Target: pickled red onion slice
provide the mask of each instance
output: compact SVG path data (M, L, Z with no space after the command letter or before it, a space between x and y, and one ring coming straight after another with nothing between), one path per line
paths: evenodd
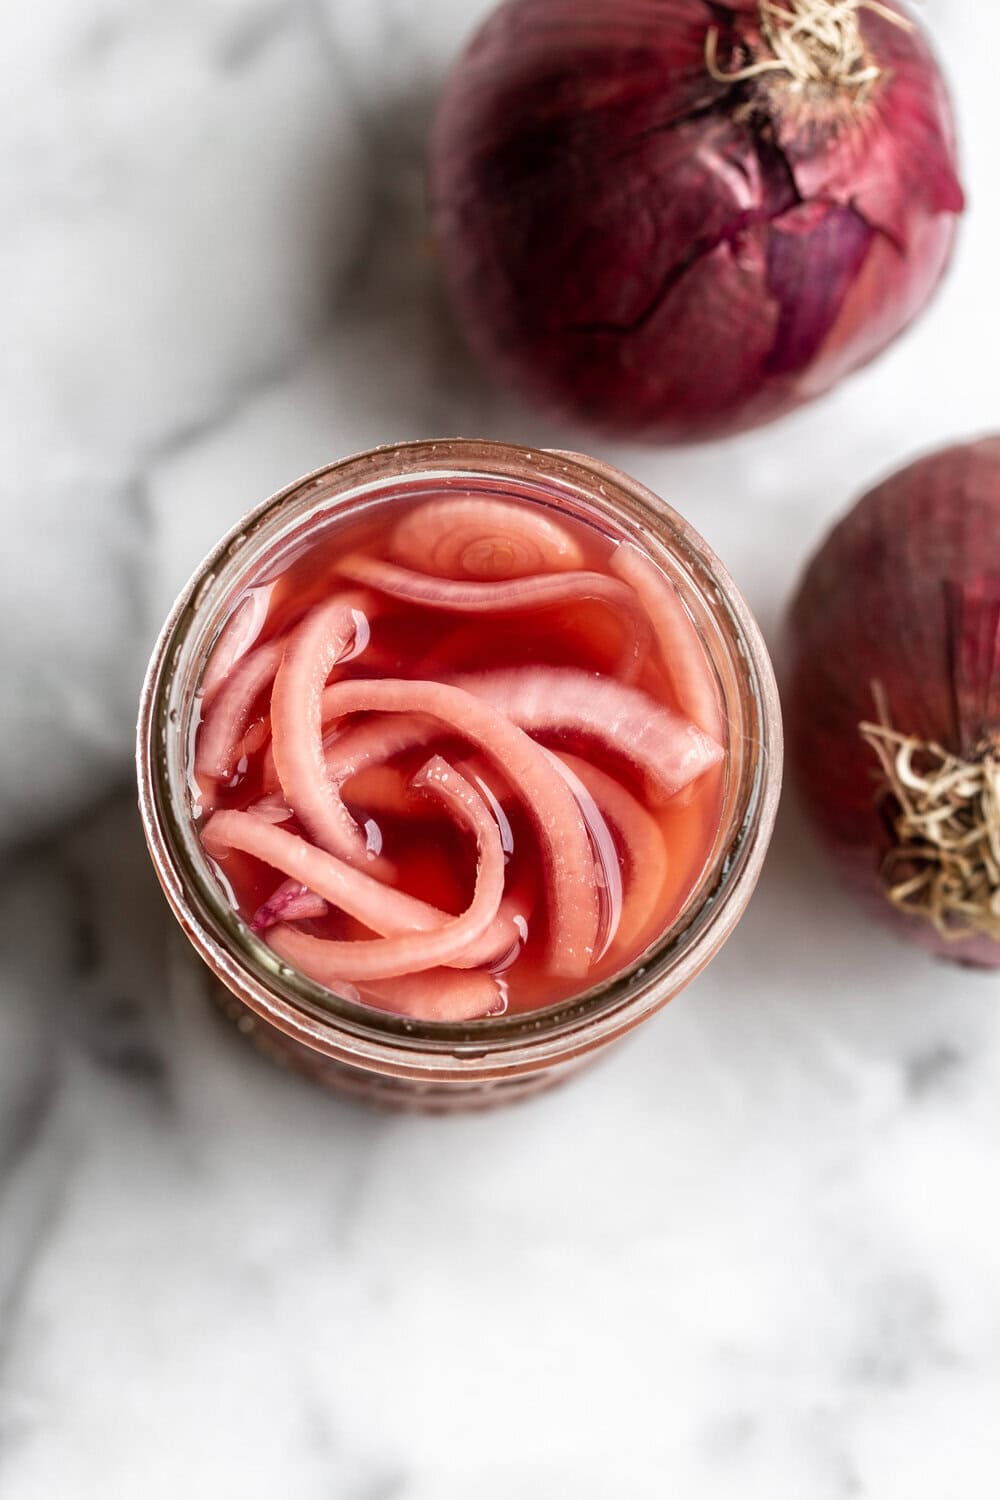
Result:
M256 932L263 932L276 923L308 920L324 916L329 909L327 902L299 882L285 881L271 897L258 908L251 925Z
M230 849L240 850L277 870L378 933L386 935L402 934L412 929L426 931L449 919L448 914L421 900L382 882L291 832L245 811L221 810L213 813L202 832L202 841L212 857L222 859Z
M498 911L504 886L504 858L497 827L479 793L440 757L433 757L414 780L414 787L430 789L476 836L478 856L475 890L467 910L427 931L412 931L399 936L343 941L315 938L282 924L268 933L268 943L279 955L322 984L333 985L340 981L358 982L401 977L448 964L460 956L469 945L484 936Z
M375 715L371 720L336 737L327 753L327 766L338 765L340 751L354 760L353 743L363 744L370 738L376 750L375 756L362 755L360 767L343 785L346 800L367 811L405 813L412 811L411 779L402 769L385 763L397 753L396 744L403 751L442 736L442 727L429 718L422 721L420 729L407 728L397 737L397 726L406 726L406 715ZM504 835L506 820L502 805L512 800L513 794L508 782L484 756L466 755L454 762L455 769L475 786L490 807ZM256 803L253 810L258 811L262 803Z
M262 932L279 921L307 920L324 916L329 908L327 903L297 880L289 878L277 887L257 909L250 924L255 931ZM292 818L292 813L281 800L280 793L267 795L247 810L261 820L275 824L283 824ZM370 866L370 872L384 877L390 870L380 859L377 870Z
M365 805L367 782L364 778L382 768L395 757L421 746L426 746L448 734L448 727L422 715L376 713L368 720L339 732L335 729L327 737L326 761L328 773L347 801ZM502 827L502 816L496 808L513 796L509 783L491 764L467 756L455 764L462 773L474 779L480 790L494 808ZM324 696L324 715L325 721L334 702L328 688Z
M248 589L227 621L212 649L199 685L203 703L207 706L233 670L255 644L266 622L273 585L260 585Z
M441 683L384 679L373 681L344 681L331 686L324 695L324 710L334 718L364 710L432 716L495 760L514 787L534 823L545 870L549 923L549 961L552 972L573 978L585 975L592 959L598 924L598 907L590 842L577 803L562 777L539 746L488 703L456 686ZM332 774L327 782L331 787L336 779Z
M275 680L271 699L272 749L276 773L286 800L317 845L359 866L372 859L359 827L328 779L323 748L322 713L322 691L334 666L353 655L357 639L367 633L367 619L350 597L338 598L314 608L295 630L284 652Z
M546 751L550 761L557 768L571 790L579 808L591 842L598 893L599 919L598 934L595 946L595 961L602 959L614 939L620 921L623 898L622 880L617 851L613 837L600 809L586 786L571 768L550 751Z
M348 730L333 740L326 754L327 769L332 783L341 789L346 800L368 807L370 798L377 810L405 811L404 777L400 771L385 764L394 756L441 738L442 726L422 715L377 715L371 720ZM487 802L498 825L505 854L513 853L513 834L502 804L516 795L506 779L498 774L494 768L470 757L455 764L456 768L470 779ZM510 944L517 936L511 931Z
M493 580L514 578L556 570L581 568L584 559L578 543L557 522L541 511L485 496L456 495L427 501L413 509L392 531L388 548L394 560L408 567L445 577Z
M362 995L369 1002L398 1014L424 1020L455 1023L503 1014L507 1007L507 990L502 981L483 971L457 972L453 969L433 969L415 974L359 986Z
M610 566L616 574L634 590L649 620L679 707L697 727L721 745L724 741L724 722L719 690L706 653L695 627L673 585L653 562L631 543L621 542L612 555Z
M522 872L512 886L506 888L493 923L483 938L470 945L459 958L452 961L450 967L461 969L488 967L494 972L509 966L526 941L537 895L536 881L528 872Z
M248 728L252 711L258 700L272 682L279 667L285 647L283 639L275 639L256 649L242 659L215 693L212 703L199 730L195 761L196 774L222 780L228 779L232 774L242 739Z
M617 832L625 855L625 887L618 924L609 947L624 949L632 948L644 936L651 936L667 871L667 850L661 830L656 821L620 782L587 760L560 750L557 757L583 783L606 819Z
M503 807L504 799L513 796L506 781L491 774L491 768L477 763L472 758L456 764L456 769L469 779L486 801L497 824L505 857L511 857L514 849L513 831Z
M627 584L601 573L579 570L566 573L544 574L495 583L453 580L413 571L382 560L356 554L340 560L338 570L344 577L399 600L449 612L498 614L540 608L575 600L597 600L609 606L626 628L627 639L622 660L637 664L645 658L651 641L651 626L638 606L634 592Z
M458 676L454 682L464 690L491 703L500 713L529 734L557 734L561 731L582 734L637 765L665 799L672 796L722 759L722 746L686 718L657 703L644 692L611 679L570 668L527 667Z

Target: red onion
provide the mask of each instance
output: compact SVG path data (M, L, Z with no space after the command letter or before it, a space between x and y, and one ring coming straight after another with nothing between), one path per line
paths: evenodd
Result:
M429 188L434 226L454 303L468 339L485 363L537 401L602 428L656 440L684 441L733 432L772 419L820 393L879 353L923 308L945 269L963 203L947 92L925 37L894 0L731 0L505 0L474 38L447 85L432 135Z
M786 708L789 758L811 815L849 874L867 891L879 894L879 910L896 911L908 934L943 957L1000 968L1000 441L999 437L945 450L905 469L866 495L832 533L806 571L790 614L793 659Z

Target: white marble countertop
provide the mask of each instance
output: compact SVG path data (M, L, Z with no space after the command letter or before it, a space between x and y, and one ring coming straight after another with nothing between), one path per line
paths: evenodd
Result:
M469 365L444 315L420 212L421 136L443 68L486 0L56 0L9 8L0 137L3 360L0 822L0 1491L7 1500L471 1500L662 1500L926 1500L1000 1492L1000 980L936 966L858 919L788 807L751 913L717 963L641 1035L570 1086L514 1111L465 1120L384 1117L335 1100L269 1068L217 1021L150 877L130 801L128 763L137 676L165 607L207 546L248 505L319 462L384 440L459 433L571 446L587 442L489 392ZM997 426L1000 91L980 0L928 0L925 11L956 81L971 207L948 286L920 326L871 370L783 425L711 449L665 452L590 444L668 496L709 537L744 587L771 639L804 554L860 487L930 444Z

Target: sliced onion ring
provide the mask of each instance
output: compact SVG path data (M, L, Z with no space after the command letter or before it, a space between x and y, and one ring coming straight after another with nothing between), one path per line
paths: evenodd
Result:
M531 508L488 496L450 495L426 501L413 509L392 531L388 548L393 560L410 568L450 578L493 580L516 578L555 570L580 569L584 558L577 542L564 528L537 507Z

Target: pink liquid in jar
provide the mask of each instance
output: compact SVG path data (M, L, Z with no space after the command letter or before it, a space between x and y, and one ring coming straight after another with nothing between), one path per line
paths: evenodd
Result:
M725 726L719 690L708 654L669 577L635 544L549 506L459 487L390 502L367 520L327 518L238 594L204 667L193 767L201 843L240 915L286 964L340 995L423 1020L456 1022L547 1007L629 968L677 920L702 874L719 828L725 769Z

